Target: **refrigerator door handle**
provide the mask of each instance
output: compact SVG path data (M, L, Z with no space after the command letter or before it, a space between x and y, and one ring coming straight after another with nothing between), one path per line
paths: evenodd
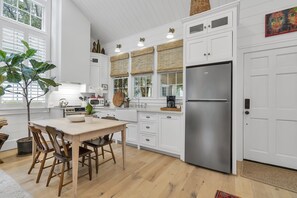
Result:
M229 102L229 100L227 99L197 99L193 100L187 100L187 102Z

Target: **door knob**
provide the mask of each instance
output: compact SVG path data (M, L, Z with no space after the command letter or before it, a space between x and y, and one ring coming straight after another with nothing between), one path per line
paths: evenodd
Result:
M245 111L245 114L248 115L251 113L249 111Z

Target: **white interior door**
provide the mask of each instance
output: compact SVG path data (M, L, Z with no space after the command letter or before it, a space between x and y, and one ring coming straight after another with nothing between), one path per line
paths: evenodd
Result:
M244 109L249 114L245 114L244 139L244 158L247 159L265 163L297 169L297 46L245 54L244 59L245 85L244 90L245 98L250 98L250 109Z

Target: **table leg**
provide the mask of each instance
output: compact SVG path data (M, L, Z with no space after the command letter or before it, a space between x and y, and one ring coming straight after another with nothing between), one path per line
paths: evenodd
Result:
M126 149L126 127L125 125L122 131L121 130L122 144L122 151L123 165L123 170L125 170L125 165L126 155L126 151L125 153Z
M73 184L73 197L78 197L77 194L77 188L78 172L78 166L79 150L79 146L80 144L79 139L78 137L74 137L72 143L72 170L73 180L72 178Z

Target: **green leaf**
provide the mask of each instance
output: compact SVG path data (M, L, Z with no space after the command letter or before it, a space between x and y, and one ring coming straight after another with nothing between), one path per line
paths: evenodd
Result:
M0 75L0 85L4 82L6 78L4 77L6 76Z
M37 69L37 73L45 73L47 71L54 69L56 66L55 65L46 63L47 64L42 65L41 67Z
M0 86L0 96L4 95L5 93L4 88Z
M39 62L33 59L31 59L30 62L33 68L37 68L36 69L41 67L43 65L47 63L43 62Z
M46 86L45 83L39 80L37 81L41 89L44 91L46 90Z
M28 49L30 49L29 44L24 40L20 41L22 42L24 46Z
M1 50L0 51L0 62L3 62L5 60L7 53Z
M24 61L24 57L18 54L14 54L14 56L12 58L11 62L11 66L16 66L22 62Z
M45 78L40 78L40 80L42 80L48 87L51 86L56 87L60 85L60 84L55 82L54 80Z
M1 75L7 72L8 66L2 66L4 67L0 67L0 75Z
M36 54L37 50L33 49L28 49L26 52L26 58L30 58L34 56Z
M24 75L26 79L30 79L34 77L35 71L31 68L23 65L22 69L21 70L22 74Z
M22 76L17 72L13 71L9 71L7 74L7 81L11 83L20 83L18 82L22 81Z

